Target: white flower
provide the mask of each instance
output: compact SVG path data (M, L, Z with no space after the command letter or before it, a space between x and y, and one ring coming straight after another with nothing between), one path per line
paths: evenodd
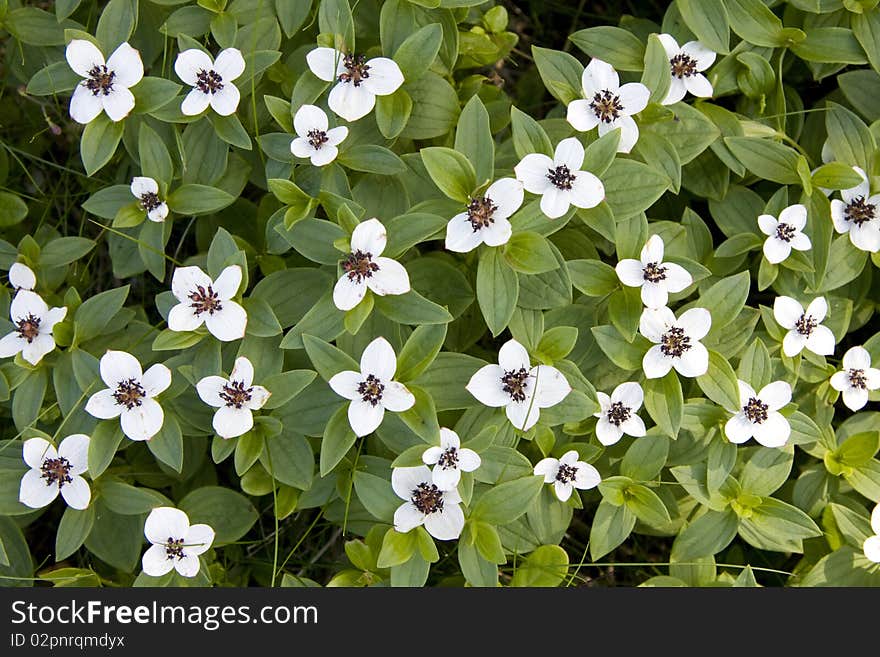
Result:
M460 507L461 499L458 491L454 489L443 491L432 481L431 471L425 466L393 468L392 472L392 487L395 493L405 501L394 513L394 529L401 533L405 533L423 524L429 534L439 540L451 540L460 537L464 524L464 515Z
M213 416L213 427L218 436L226 439L241 436L252 428L254 423L252 411L262 408L270 396L270 392L263 386L253 385L254 369L250 360L245 357L238 357L235 362L234 367L228 380L218 376L209 376L201 379L197 384L198 395L207 404L218 409Z
M375 97L392 94L404 83L404 77L397 63L388 58L379 57L368 60L362 55L352 54L345 54L332 48L318 47L309 52L306 58L312 73L320 79L329 82L337 82L328 95L328 105L332 111L349 122L356 121L369 113L375 105Z
M610 396L602 392L597 392L597 397L601 410L593 415L599 419L596 428L596 435L600 443L606 446L616 444L624 434L639 437L646 435L646 428L644 422L636 413L643 403L644 394L639 383L629 382L618 385Z
M804 347L819 355L829 355L833 353L835 345L835 338L831 330L821 324L827 313L827 303L824 297L817 297L809 305L805 311L801 304L791 297L781 296L774 301L774 316L777 322L788 331L784 338L782 347L785 356L792 357L800 353Z
M701 73L714 63L717 54L698 41L689 41L680 47L675 39L670 34L660 34L659 38L665 50L670 62L672 81L668 92L661 105L670 105L682 100L688 91L695 96L704 98L713 96L713 88L709 80Z
M174 569L183 577L193 577L199 572L200 566L199 556L210 548L215 538L215 531L207 524L190 525L189 518L185 512L171 507L157 507L152 510L146 520L144 528L144 534L151 544L142 557L143 572L150 576L158 577L166 574Z
M22 289L13 298L10 308L10 317L15 329L0 340L0 358L9 357L21 352L23 358L31 364L36 365L47 354L55 349L56 344L52 334L54 326L65 318L67 313L67 307L54 307L50 309L39 295L31 291Z
M162 222L168 215L169 209L165 201L161 200L159 196L159 187L157 181L149 177L137 176L132 179L130 188L133 195L138 199L139 205L146 213L149 220L155 222Z
M382 337L377 337L363 351L360 362L361 372L343 371L331 377L328 383L335 392L346 399L352 400L348 409L348 418L352 429L358 437L364 436L374 431L382 422L385 410L396 412L406 411L415 404L415 396L402 384L392 380L397 366L396 355L391 345Z
M423 462L427 465L433 465L432 476L433 483L442 491L453 490L458 486L462 472L472 472L481 466L481 458L476 452L470 449L460 447L460 439L457 433L447 428L440 428L440 446L429 447L422 455Z
M121 44L106 61L100 50L88 40L74 39L67 46L65 54L68 63L73 71L85 79L78 83L72 96L69 109L71 117L80 124L88 124L104 110L112 121L117 122L126 117L135 106L135 98L129 89L140 82L144 74L143 64L139 52L126 42Z
M784 209L780 214L779 219L767 214L763 214L758 217L758 224L761 231L768 236L763 245L763 253L770 263L777 264L788 258L792 249L805 252L811 248L811 242L808 236L801 232L806 225L807 217L807 208L801 204L795 204Z
M784 446L790 435L791 431L790 422L778 411L791 401L792 395L791 385L783 381L775 381L763 387L758 393L749 385L742 380L738 380L740 408L726 423L724 429L730 443L741 444L753 437L761 445L772 448Z
M22 450L23 460L31 469L21 478L19 497L21 503L31 508L42 508L50 503L60 494L70 508L82 510L87 508L91 498L90 487L81 475L87 471L88 467L87 457L90 438L83 434L73 434L62 440L57 450L52 444L42 438L32 438L24 442Z
M590 489L596 487L601 482L601 477L596 468L589 464L578 460L578 452L574 450L569 450L559 460L551 457L542 459L534 466L534 474L544 476L545 483L553 483L554 491L559 500L565 502L570 498L573 488L584 489Z
M874 535L866 539L863 544L863 551L866 558L875 563L880 563L880 502L874 508L871 517L871 527Z
M36 277L33 271L27 265L17 262L11 265L8 272L9 282L16 292L20 290L33 291L36 286Z
M831 201L831 216L835 230L839 233L849 233L851 242L858 249L874 253L880 250L880 194L870 195L869 181L864 171L857 167L853 167L863 178L862 183L853 188L839 192L843 200L835 199Z
M641 299L645 306L651 308L659 308L667 305L669 293L680 292L693 283L692 277L686 269L674 263L663 263L664 249L664 241L657 235L652 235L641 250L640 259L623 259L616 266L617 274L622 283L631 287L641 287Z
M387 238L386 229L381 222L374 218L356 225L350 241L351 253L342 263L343 272L334 287L333 300L337 308L344 311L350 310L359 304L366 294L367 289L380 296L406 294L411 288L408 273L402 265L394 260L381 255L386 246Z
M527 431L537 423L541 409L553 406L561 402L571 391L571 387L562 373L554 367L543 365L531 367L528 353L520 343L511 338L499 350L499 365L487 365L478 370L470 379L466 388L477 400L489 407L505 407L506 415L514 427L522 431Z
M523 202L524 190L522 182L512 178L503 178L493 182L480 198L473 198L467 206L467 211L454 216L447 224L445 243L446 248L452 251L462 253L471 251L482 243L494 247L507 243L513 233L509 217L519 209Z
M543 213L550 218L558 218L567 212L570 205L586 209L597 206L605 197L604 186L598 177L589 172L580 170L584 159L584 148L578 139L572 137L560 141L555 150L553 159L544 154L534 153L526 155L514 168L516 178L522 182L526 191L542 196L540 206Z
M242 75L245 69L245 61L240 51L235 48L228 48L221 51L213 62L210 56L201 50L194 48L179 53L174 64L175 72L182 81L193 87L181 104L181 113L190 116L201 114L210 105L220 116L227 116L236 112L240 99L240 93L233 81Z
M232 300L242 283L242 272L240 266L232 265L225 268L214 281L197 266L180 267L175 270L172 280L172 292L180 303L171 308L168 318L168 327L173 331L193 331L204 323L208 331L221 341L231 341L244 337L247 323L247 314L243 307Z
M317 166L324 166L335 160L338 154L338 145L348 136L348 128L344 126L329 129L329 122L326 113L316 105L303 105L297 111L294 117L294 128L298 136L291 143L290 148L293 155L300 158L310 158L312 165Z
M841 391L844 403L852 411L857 411L867 404L870 391L880 388L880 369L871 367L871 357L868 351L860 346L850 348L844 355L842 362L842 370L834 374L830 379L830 385L836 390Z
M677 320L668 307L654 309L645 309L641 315L639 330L642 335L655 344L647 352L643 358L643 369L646 377L650 379L663 377L674 367L679 374L686 377L698 377L708 372L708 349L699 341L707 335L711 326L711 316L708 310L701 308L693 308L684 312Z
M164 419L163 409L154 398L169 387L171 383L171 372L164 364L154 364L144 374L138 360L128 352L108 350L100 360L100 377L108 387L92 395L86 405L85 410L94 417L101 419L110 419L119 417L124 434L129 438L137 441L148 440L161 429Z
M628 83L621 86L618 75L612 66L594 57L585 69L582 76L582 83L584 99L573 100L568 106L566 120L577 130L583 132L589 131L598 126L600 137L617 128L621 129L617 152L629 153L638 140L639 134L638 126L631 117L646 108L650 95L650 90L642 83Z

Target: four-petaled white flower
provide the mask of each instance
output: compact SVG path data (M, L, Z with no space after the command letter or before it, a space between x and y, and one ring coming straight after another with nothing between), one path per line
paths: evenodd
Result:
M199 556L210 548L215 538L215 531L208 524L199 524L191 525L187 513L172 507L157 507L152 510L145 521L144 534L151 544L142 557L143 572L147 575L157 577L165 575L173 569L183 577L194 577L199 572L200 566Z
M601 410L593 415L598 418L596 429L596 436L601 444L607 446L617 443L624 434L639 437L646 435L646 428L644 423L637 413L643 402L644 396L641 386L633 381L617 385L610 397L601 391L596 393Z
M395 260L381 256L386 246L387 236L385 227L378 219L374 218L356 225L350 241L351 252L341 265L343 272L333 289L333 301L337 308L344 311L351 310L362 301L368 289L380 296L405 294L411 290L409 277L406 269Z
M65 54L68 63L73 71L85 79L78 83L71 98L69 111L72 118L79 123L86 124L94 120L104 110L112 121L117 122L126 117L135 106L135 98L129 89L140 82L144 74L143 64L139 52L126 42L121 44L106 61L100 50L90 41L82 39L74 39L67 46Z
M842 370L835 373L830 379L830 385L836 390L842 393L844 403L850 410L857 411L867 404L870 391L880 388L880 369L871 367L871 357L868 351L859 345L849 349L844 355L842 361Z
M452 540L459 537L464 526L464 514L460 507L461 497L456 489L442 490L433 482L431 471L425 466L393 468L392 473L392 488L396 495L406 501L394 512L394 529L401 533L405 533L423 524L429 534L439 540Z
M641 315L639 329L640 333L654 344L643 357L643 369L646 377L650 379L663 377L674 367L679 374L686 377L698 377L708 372L708 349L699 341L707 335L711 327L711 313L703 308L693 308L686 311L677 319L668 307L654 309L645 309Z
M508 242L512 233L509 217L519 209L522 204L524 196L523 182L512 178L502 178L492 183L481 197L472 198L468 204L465 212L456 215L447 223L445 246L449 250L462 253L471 251L482 243L492 247L499 246Z
M697 97L705 98L713 95L713 86L702 72L714 63L717 54L698 41L689 41L680 47L675 39L670 34L659 34L659 38L666 52L670 64L672 81L668 92L661 105L670 105L681 101L688 92Z
M290 147L292 155L301 158L309 158L312 165L320 167L328 164L335 160L338 154L338 145L348 136L348 128L343 125L329 130L329 121L325 112L317 106L308 104L300 107L294 116L293 122L295 131L298 136L292 140Z
M598 126L599 135L602 136L617 128L621 129L617 152L629 153L639 138L639 128L631 116L642 111L647 105L651 91L642 83L628 83L621 86L618 74L611 65L594 57L581 75L584 98L572 101L568 106L566 120L577 130L583 132L589 131Z
M765 447L774 448L784 446L790 435L791 431L790 422L778 411L791 401L792 395L791 385L783 381L777 381L767 384L757 394L751 386L742 380L738 380L740 407L726 423L724 429L730 443L741 444L752 438Z
M777 322L788 331L783 340L782 350L786 356L792 357L798 354L805 348L819 355L829 355L833 353L835 345L835 338L831 330L821 324L827 313L828 307L824 297L817 297L809 305L805 311L802 305L793 298L785 296L778 296L774 303L774 316Z
M792 249L805 252L811 248L811 240L802 231L806 224L807 218L807 208L801 204L795 204L784 209L780 214L778 220L770 214L763 214L758 217L758 224L761 231L768 236L763 245L763 253L770 263L777 264L788 258Z
M22 289L13 298L10 308L10 317L14 326L13 331L0 339L0 358L13 356L20 352L25 360L35 366L47 354L55 349L56 344L52 333L54 326L65 318L67 313L67 307L54 307L50 309L39 295L31 291Z
M33 271L27 265L17 262L12 264L9 269L8 276L10 284L16 292L20 290L33 291L36 286L36 277Z
M217 279L213 280L197 266L180 267L175 270L172 280L172 292L180 303L171 308L168 318L168 327L173 331L193 331L204 323L208 331L221 341L231 341L244 337L247 323L247 314L243 307L231 299L238 291L242 281L242 272L239 265L232 265L223 269Z
M397 63L387 57L377 57L366 61L365 56L351 53L346 54L329 47L318 47L309 52L306 58L309 67L314 75L325 82L337 82L328 95L328 105L332 111L349 122L356 121L369 113L374 108L376 96L385 96L393 93L404 83L404 77Z
M111 419L119 417L123 433L132 440L140 441L148 440L160 431L164 421L164 412L155 397L171 385L171 372L164 364L156 363L144 373L138 360L128 352L109 350L100 359L100 377L108 387L92 395L86 405L85 410L94 417L101 419Z
M422 455L423 462L427 465L433 465L432 474L432 481L442 491L453 490L458 486L462 472L472 472L481 466L481 458L476 452L470 449L460 447L460 439L457 433L447 428L440 428L440 446L429 447Z
M555 494L559 500L564 502L569 499L574 488L583 489L590 489L596 487L601 481L601 476L594 466L578 460L579 455L576 450L569 450L559 459L548 457L543 459L534 466L534 474L543 476L545 483L553 484Z
M853 168L863 178L862 183L853 188L839 192L843 200L837 199L831 200L831 216L835 230L839 233L849 233L850 240L855 247L861 250L874 253L880 250L880 194L870 195L870 186L869 181L864 171L857 167Z
M415 404L415 397L403 384L392 380L395 373L397 364L395 352L389 342L384 337L377 337L363 351L360 362L361 372L343 371L331 377L328 383L337 394L351 401L348 410L348 417L351 428L359 438L374 431L382 422L385 410L396 412L406 411Z
M228 48L221 51L213 62L209 55L196 47L179 53L174 64L175 72L182 81L193 87L181 104L181 112L185 115L192 116L200 114L210 106L221 116L227 116L236 112L240 99L240 93L233 81L242 75L245 69L245 61L240 51L235 48Z
M41 508L47 506L60 494L69 507L80 510L88 508L91 497L90 487L81 475L88 470L88 450L90 438L83 434L73 434L62 440L57 449L43 438L32 438L24 442L22 450L23 460L31 468L21 479L19 495L19 502L31 508Z
M689 272L679 265L669 262L664 263L664 241L657 235L652 235L641 250L639 260L629 258L620 261L616 266L616 273L623 284L632 287L641 287L641 300L647 308L659 308L667 305L669 293L681 292L694 282Z
M527 431L537 423L541 409L553 406L561 402L571 391L571 387L562 373L552 366L542 365L531 366L528 353L524 346L512 338L499 349L498 365L487 365L478 370L470 379L466 388L477 400L489 407L505 407L506 416L517 430Z
M218 376L208 376L198 381L197 390L199 397L207 404L218 409L214 414L212 425L218 436L227 439L241 436L253 427L253 411L262 408L270 396L270 392L263 386L253 385L254 369L250 360L245 357L238 357L235 362L233 369L228 379Z
M863 551L866 558L875 563L880 563L880 502L874 508L871 515L871 528L874 533L874 535L866 539L863 544Z
M169 211L168 205L159 196L159 186L156 180L145 176L137 176L132 179L130 188L133 195L138 199L138 203L141 209L145 211L148 219L154 222L163 222L168 215Z
M540 206L543 213L550 218L557 218L565 214L571 205L580 208L587 209L597 206L605 197L605 189L600 179L590 172L580 170L584 159L584 147L577 138L573 137L561 140L555 150L553 158L541 153L532 153L525 156L514 168L516 178L522 182L526 191L541 196Z

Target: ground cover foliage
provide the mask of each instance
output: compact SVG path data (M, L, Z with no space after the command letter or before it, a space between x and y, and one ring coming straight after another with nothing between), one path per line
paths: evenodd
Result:
M0 106L0 269L8 273L0 298L0 580L4 586L823 586L880 584L880 461L878 282L880 259L880 10L877 0L693 0L566 3L460 0L0 0L4 86Z

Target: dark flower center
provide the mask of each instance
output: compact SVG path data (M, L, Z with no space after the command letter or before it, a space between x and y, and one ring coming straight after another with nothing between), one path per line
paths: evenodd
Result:
M681 79L692 76L697 75L697 61L684 53L680 53L670 59L670 63L672 76Z
M666 274L667 268L658 263L650 262L643 266L643 279L653 283L657 283L666 279Z
M614 402L607 411L606 414L608 421L618 427L630 418L631 414L631 409L620 402Z
M364 381L360 382L358 386L358 392L362 397L363 401L368 402L374 407L381 401L385 387L378 378L371 374L369 374Z
M556 476L556 480L564 484L568 483L574 480L579 469L575 465L560 464Z
M782 241L786 242L790 242L793 238L797 230L792 226L788 224L779 222L776 228L776 238Z
M576 177L566 165L561 165L553 169L548 169L547 177L554 186L561 190L572 190L572 184L576 179Z
M72 482L72 478L69 473L72 467L69 461L63 457L56 457L58 458L44 460L41 466L41 475L46 481L47 487L56 483L60 489L66 483Z
M443 497L443 492L439 490L435 484L429 484L424 482L419 484L412 492L411 501L418 510L427 515L431 514L438 511L443 511L444 504Z
M454 447L448 447L441 455L437 464L445 470L448 469L453 469L457 467L459 459L458 450Z
M759 399L755 397L751 397L743 408L743 412L750 421L754 423L760 424L767 420L768 416L768 405L764 403Z
M867 389L867 378L863 369L850 369L848 372L849 384L854 388L865 390Z
M225 401L227 407L234 407L237 409L241 409L245 403L251 400L252 387L245 387L243 382L237 381L231 381L224 386L218 396Z
M343 269L347 274L350 280L355 281L359 284L363 282L364 279L372 277L373 273L379 270L379 266L372 261L372 254L368 252L357 251L351 253L342 264Z
M809 337L818 324L817 320L811 316L804 314L795 322L795 330L806 337Z
M115 77L115 72L107 69L106 65L95 65L89 72L89 77L85 82L86 87L96 96L100 94L109 95L113 88L113 81Z
M672 357L679 357L691 348L690 337L684 333L684 329L677 327L672 327L665 333L661 337L660 349L663 354Z
M318 151L328 140L327 132L316 129L312 129L307 134L309 144Z
M521 367L517 370L506 371L501 378L503 385L503 390L510 395L511 399L517 402L524 402L526 398L527 382L530 373L526 369Z
M125 406L129 410L137 406L142 406L142 400L146 395L145 390L140 382L133 378L119 382L113 396L117 404L121 406Z
M209 284L206 288L198 284L195 291L191 292L188 298L193 302L189 305L193 308L195 316L204 313L211 315L222 310L222 304L217 293L216 293Z
M16 330L19 334L20 338L27 340L28 343L32 343L35 338L39 336L39 328L41 319L29 313L26 317L18 320Z
M150 212L160 206L162 203L157 193L151 192L146 192L140 196L140 205L146 212Z
M856 197L846 206L844 211L845 219L858 226L874 219L875 217L876 206L867 202L867 199L863 196Z
M596 92L590 104L590 108L594 111L596 117L601 121L605 123L611 123L620 117L620 113L624 108L620 100L619 96L606 89L600 92Z
M348 83L349 82L353 83L355 87L359 86L363 80L369 78L369 72L370 66L366 64L366 60L364 55L346 54L343 59L343 64L346 70L337 77L339 81Z
M213 70L206 70L202 69L197 73L196 80L196 88L206 94L214 94L224 88L221 75Z
M475 198L470 201L467 207L467 215L474 232L490 226L494 222L493 215L497 208L491 198L486 197Z
M183 549L184 545L184 538L175 539L170 537L166 540L165 546L167 559L178 558L176 559L181 560L186 556Z

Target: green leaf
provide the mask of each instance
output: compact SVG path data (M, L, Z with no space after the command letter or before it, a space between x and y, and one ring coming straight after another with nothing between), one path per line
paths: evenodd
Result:
M476 290L478 303L483 316L493 336L500 334L508 324L512 316L517 302L519 291L519 282L516 273L499 253L499 249L485 249L481 254L477 270Z
M681 426L683 410L683 398L681 384L675 372L671 371L661 378L645 380L645 408L663 432L675 440Z
M803 553L803 539L821 536L822 532L810 518L798 508L774 498L765 497L759 505L751 509L751 514L740 519L739 533L742 539L758 549Z
M707 2L703 0L676 0L676 4L685 23L703 44L711 50L721 54L727 54L729 50L729 21L725 5L721 2Z
M443 37L443 30L440 23L431 23L422 27L411 34L404 40L393 54L393 58L400 68L407 82L411 82L420 78L431 66L439 52Z
M402 87L392 94L376 97L376 121L382 135L387 139L395 139L406 127L413 109L413 102L411 96Z
M386 479L361 471L355 471L353 478L354 488L359 500L372 515L383 522L392 523L395 510L400 506L401 501L393 491L390 482Z
M762 178L783 184L800 184L800 178L797 171L798 155L793 149L776 142L756 137L725 137L724 142L736 158L752 173Z
M162 183L169 183L173 175L173 165L170 155L161 138L147 123L142 123L138 135L138 149L142 174Z
M110 0L102 10L96 29L96 37L106 53L110 53L120 44L127 41L131 35L137 19L138 8L136 0Z
M165 416L161 430L147 441L147 446L152 454L160 461L170 467L178 473L182 471L183 463L183 445L180 427L176 419L172 416Z
M388 568L400 565L406 563L416 553L418 540L415 532L411 531L404 533L398 532L393 528L389 528L385 534L377 562L377 567L382 568Z
M591 527L589 544L591 560L595 561L612 551L627 539L635 524L636 517L626 505L614 505L604 498L596 510Z
M678 535L673 543L672 554L672 560L683 562L693 561L701 557L714 555L727 547L736 535L738 527L738 519L736 514L728 509L724 511L708 511L686 526Z
M213 546L217 547L237 541L247 533L257 520L258 514L252 503L244 496L228 488L216 486L205 486L194 490L188 494L179 502L178 507L188 514L191 524L204 523L210 525L215 531L215 540Z
M75 261L89 253L96 245L94 241L83 237L60 237L53 240L46 245L40 253L39 261L41 266L47 268L57 267L65 265Z
M642 71L645 54L645 46L633 33L621 28L609 26L599 26L576 31L568 37L577 47L590 56L605 61L617 70L628 71Z
M318 24L321 33L332 35L334 39L334 44L341 50L350 51L354 48L355 38L354 23L350 6L348 0L321 0L318 15Z
M235 201L235 197L224 191L215 187L199 184L185 184L174 190L166 199L170 209L181 215L191 215L210 214L230 205Z
M528 507L539 493L543 484L543 478L535 476L527 476L494 486L482 495L473 506L470 517L490 524L503 525L512 522L527 511Z
M743 490L748 494L760 496L769 496L781 487L787 480L791 472L794 456L794 448L785 448L787 449L758 447L752 454L742 471L739 480Z
M124 125L122 121L118 122L111 121L107 115L103 113L85 126L80 142L80 150L81 158L87 174L91 176L107 164L114 154L123 134Z
M447 324L435 324L418 326L409 337L398 355L397 374L397 381L406 382L414 379L424 372L434 361L441 349L447 334Z
M495 148L490 126L489 115L479 96L475 94L468 102L460 114L455 137L455 150L464 155L473 166L476 176L476 185L482 185L491 181L494 174Z
M517 587L555 587L562 583L568 571L569 561L567 552L558 545L543 545L536 549L518 565L511 580L510 586Z
M767 6L762 0L725 0L725 7L727 11L731 29L743 39L757 46L775 47L785 44L785 35L781 21Z
M427 299L414 290L411 290L404 295L388 295L375 298L375 307L388 318L401 324L419 325L424 324L444 324L452 321L453 317L445 308Z
M320 375L327 381L340 371L360 371L360 367L354 359L340 349L319 338L309 335L302 335L303 343L310 360Z
M584 69L577 59L565 52L532 46L532 54L540 76L551 95L566 105L572 101L582 97L581 77Z
M332 471L356 442L357 437L350 427L347 415L348 404L344 404L335 412L327 423L323 433L320 454L320 473L322 477Z
M645 486L637 484L631 484L625 490L625 505L640 520L650 526L661 527L670 522L669 512L657 494Z
M863 466L869 462L880 448L880 432L876 431L857 433L845 439L834 453L836 460L843 465L848 467L857 468Z
M384 175L396 175L406 171L406 165L396 154L384 147L370 144L361 144L345 150L338 156L337 161L344 166L353 170ZM282 197L273 189L277 196Z
M806 30L806 38L791 47L791 51L800 58L812 62L819 62L839 64L866 64L868 60L861 45L851 30L843 27L814 27Z
M665 466L670 447L670 440L664 436L649 434L634 441L627 450L620 464L620 474L636 481L648 481L657 476L661 469Z
M739 390L736 376L729 362L720 354L709 349L709 363L707 372L703 375L696 378L697 384L707 397L724 408L730 410L737 410L740 406Z
M644 70L640 82L650 90L649 102L660 103L666 98L672 81L670 59L662 43L656 34L651 34L648 39L644 57Z
M55 545L55 559L56 563L64 560L71 556L83 543L90 532L94 523L95 516L94 505L82 510L77 510L71 507L66 508L57 529Z
M594 297L600 297L608 295L620 286L620 282L613 267L599 260L572 260L567 263L570 277L574 286L584 294Z
M417 435L426 442L431 444L439 442L440 430L434 401L427 392L411 384L408 388L415 398L415 404L407 410L399 414L400 419Z
M423 163L427 171L438 188L449 198L466 204L476 185L476 175L473 167L467 157L461 153L452 149L444 147L427 147L420 151Z
M648 209L666 191L668 184L666 176L648 165L632 160L616 158L602 178L606 194L605 200L611 208L617 221L624 220Z
M127 285L122 287L109 290L98 294L88 299L79 307L74 315L74 345L80 344L101 334L104 329L123 306L128 296L129 286Z
M749 293L750 277L748 270L722 279L715 283L702 294L697 304L710 312L712 320L710 335L717 336L721 329L733 322L737 317L744 306Z
M316 373L310 370L289 370L262 380L261 384L270 391L271 396L264 405L267 410L281 407L298 394L315 379Z
M529 115L511 105L511 125L514 149L518 157L522 158L531 153L540 153L553 157L554 151L550 139L539 123Z
M756 338L740 357L740 362L737 371L737 378L749 383L755 390L759 390L771 381L773 374L772 364L768 350L760 338Z
M516 271L527 274L538 274L556 269L558 264L546 238L534 232L527 231L513 234L503 250L505 258L510 266Z
M828 134L828 142L836 158L851 166L856 165L867 171L871 171L871 164L876 146L875 140L871 132L859 118L852 112L841 106L834 103L829 103L830 109L826 114L825 123Z

